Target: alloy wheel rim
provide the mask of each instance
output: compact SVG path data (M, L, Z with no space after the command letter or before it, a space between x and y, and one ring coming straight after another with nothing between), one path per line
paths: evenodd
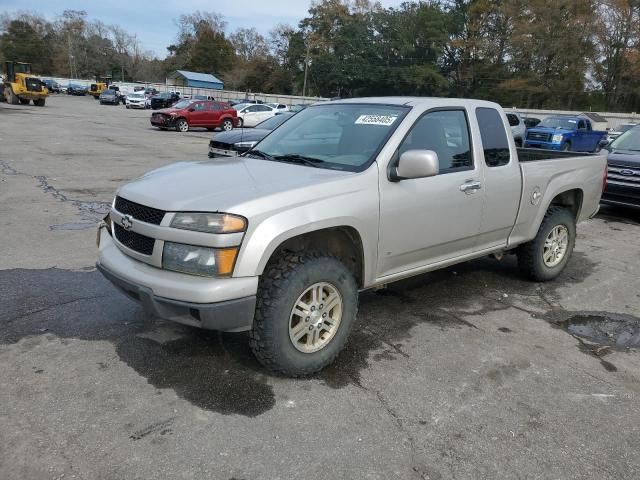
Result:
M343 299L336 287L328 282L318 282L307 288L298 298L295 303L289 318L289 336L292 343L297 350L304 353L313 353L322 349L333 339L340 325L343 312Z
M551 268L555 267L561 263L565 257L568 248L569 240L569 232L565 225L557 225L550 232L545 241L543 253L543 260L545 265Z
M186 121L181 121L178 126L180 131L182 132L186 132L188 129L188 125Z

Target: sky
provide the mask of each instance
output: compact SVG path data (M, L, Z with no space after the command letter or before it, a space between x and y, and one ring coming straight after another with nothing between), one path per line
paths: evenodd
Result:
M311 2L310 0L164 0L149 1L124 0L92 1L68 0L50 2L39 0L0 0L0 13L4 12L29 11L38 13L52 20L66 9L85 10L90 20L99 20L106 24L116 24L138 37L144 47L163 59L166 54L166 46L174 42L177 32L175 19L184 13L190 13L196 10L213 11L223 15L228 24L227 30L230 32L238 28L255 28L265 36L275 25L283 23L295 26L306 15ZM400 5L403 0L379 0L384 7Z

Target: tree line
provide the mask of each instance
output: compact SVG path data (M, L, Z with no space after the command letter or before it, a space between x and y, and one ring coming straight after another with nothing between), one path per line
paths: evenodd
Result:
M176 18L178 33L163 59L143 50L139 39L120 28L89 20L85 11L66 10L53 22L31 12L0 15L0 58L32 62L38 74L89 78L108 73L117 79L163 82L167 72L179 69L213 73L224 80L227 89L268 93L301 94L334 97L377 95L408 95L469 97L494 100L508 107L639 111L640 103L640 0L433 0L409 1L388 9L371 0L319 0L312 3L307 15L297 26L277 25L266 37L253 28L242 28L230 32L224 18L215 12L196 12Z

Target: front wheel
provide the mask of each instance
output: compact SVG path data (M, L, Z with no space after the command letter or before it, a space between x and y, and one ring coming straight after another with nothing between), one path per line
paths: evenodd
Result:
M548 281L556 278L566 267L575 245L576 231L576 222L573 214L565 208L559 207L550 207L543 220L536 236L533 240L519 247L517 253L519 270L528 278L535 281Z
M188 132L189 128L188 122L184 119L179 119L176 124L176 130L183 133Z
M237 120L237 124L238 128L242 128L244 124L244 122L243 118L238 118Z
M225 119L222 124L222 130L225 131L229 131L233 129L233 122L229 119Z
M46 102L46 100L45 98L42 98L38 99L34 99L33 102L35 106L44 107Z
M562 151L566 152L571 150L571 144L567 142L566 142L562 145L561 150Z
M356 316L358 301L358 287L351 271L336 258L318 253L288 253L281 256L267 267L261 279L258 293L256 311L250 344L257 359L267 368L277 373L294 377L305 376L319 371L333 362L345 345Z

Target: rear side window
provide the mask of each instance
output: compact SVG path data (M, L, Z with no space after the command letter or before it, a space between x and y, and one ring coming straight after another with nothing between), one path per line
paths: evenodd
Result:
M510 155L509 144L505 128L501 116L498 111L492 108L477 108L476 113L484 151L485 163L490 167L497 167L507 165L510 161Z

